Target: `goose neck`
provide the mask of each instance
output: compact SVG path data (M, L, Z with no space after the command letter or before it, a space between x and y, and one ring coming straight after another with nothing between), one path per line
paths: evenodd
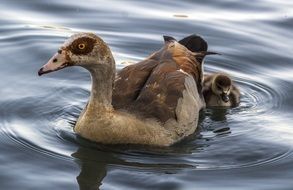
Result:
M113 82L115 71L115 67L114 69L107 65L99 65L88 68L88 71L89 69L91 75L92 83L91 93L88 106L92 108L95 108L97 111L100 110L112 108L112 94Z

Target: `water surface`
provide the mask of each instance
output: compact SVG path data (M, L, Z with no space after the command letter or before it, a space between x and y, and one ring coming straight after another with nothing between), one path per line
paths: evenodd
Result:
M256 0L252 2L231 0L209 1L200 0L194 1L131 1L97 0L75 1L1 0L0 16L0 89L0 189L157 189L223 189L227 190L266 189L292 189L293 161L292 103L293 83L292 49L293 3L285 0ZM73 131L74 123L87 101L90 91L90 80L88 72L80 68L69 68L41 77L36 76L38 69L52 56L67 37L79 31L91 31L101 36L111 46L118 68L124 68L123 61L139 61L161 47L163 43L162 35L170 35L180 39L195 32L207 40L211 51L221 52L222 56L212 56L207 58L205 64L205 72L226 72L231 75L242 92L240 107L225 110L207 109L199 125L200 131L183 142L168 148L159 148L135 146L106 146L90 142L75 135ZM227 126L231 130L215 134L212 130Z

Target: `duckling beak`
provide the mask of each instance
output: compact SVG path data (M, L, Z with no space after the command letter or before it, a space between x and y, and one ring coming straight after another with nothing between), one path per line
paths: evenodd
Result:
M41 68L38 72L39 77L40 76L44 74L59 70L66 67L70 65L69 59L68 61L66 58L66 56L65 51L61 51L63 52L57 53Z
M224 102L228 102L229 101L229 97L226 93L222 93L221 96L221 97Z

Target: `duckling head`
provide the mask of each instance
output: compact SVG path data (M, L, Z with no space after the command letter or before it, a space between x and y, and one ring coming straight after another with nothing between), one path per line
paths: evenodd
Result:
M96 35L92 33L78 33L73 35L68 39L64 43L47 63L39 70L38 74L39 76L48 73L62 69L69 66L81 66L85 68L89 69L94 66L104 66L112 68L115 68L115 63L113 57L109 48L106 44L101 38Z
M229 101L229 97L232 84L232 82L230 78L227 75L223 74L218 74L213 78L212 85L212 89L213 93L221 98L224 102L228 102Z

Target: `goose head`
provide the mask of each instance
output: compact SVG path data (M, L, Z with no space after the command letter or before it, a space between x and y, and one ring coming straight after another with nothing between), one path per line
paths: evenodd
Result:
M223 74L219 74L215 75L212 81L212 92L216 95L220 97L224 102L228 102L229 101L229 97L232 85L232 81L227 75Z
M115 68L115 63L112 56L110 49L102 39L96 35L92 33L78 33L73 35L68 39L64 43L47 63L38 71L38 75L40 76L44 74L59 70L71 66L80 66L90 70L90 68L99 66L106 67L113 69Z

